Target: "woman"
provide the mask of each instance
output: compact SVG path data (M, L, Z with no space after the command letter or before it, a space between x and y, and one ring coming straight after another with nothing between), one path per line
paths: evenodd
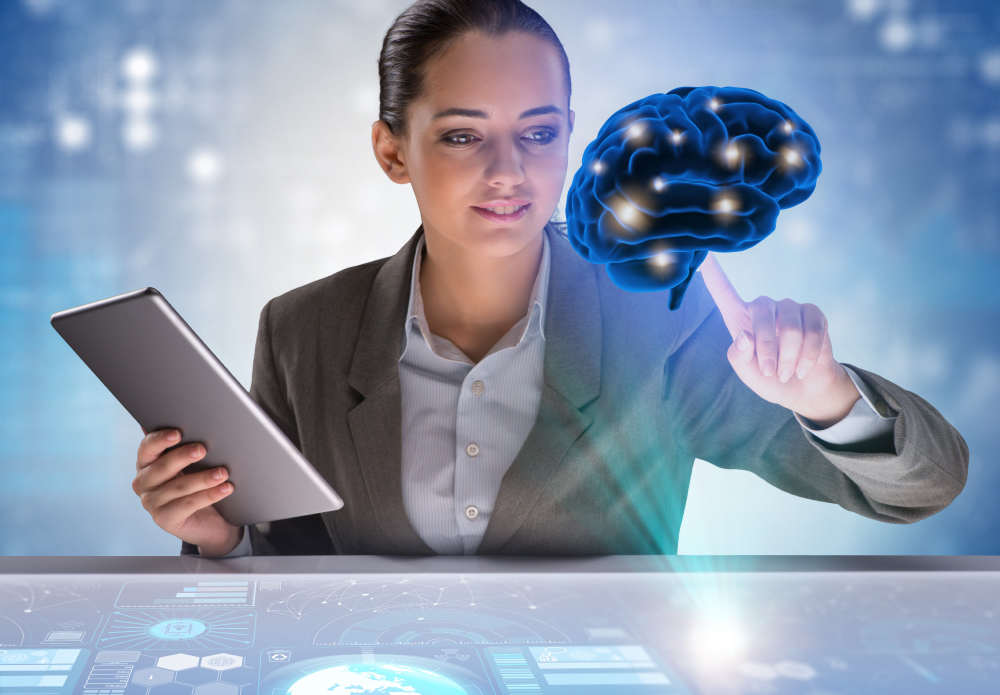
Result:
M231 492L224 469L180 476L181 469L205 455L199 444L162 452L180 439L176 430L151 433L141 441L133 487L157 524L184 541L184 552L213 556L232 554L379 554L474 553L541 554L674 553L694 457L725 467L747 469L794 495L832 502L871 518L900 523L918 520L944 508L964 486L969 452L959 434L926 401L869 372L833 361L825 317L815 306L764 297L744 304L711 257L692 282L681 310L667 311L667 293L628 294L613 285L602 270L579 257L550 220L566 177L568 140L573 128L568 60L557 37L543 18L516 0L421 0L400 15L387 33L380 58L380 118L371 128L374 155L391 181L411 184L423 224L395 256L347 269L276 298L261 313L250 393L346 501L342 510L239 529L226 523L211 505Z

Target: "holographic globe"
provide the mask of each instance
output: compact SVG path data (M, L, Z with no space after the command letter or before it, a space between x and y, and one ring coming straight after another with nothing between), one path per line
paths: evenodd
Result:
M613 284L632 292L670 290L669 309L678 309L694 273L709 251L730 252L751 248L774 231L780 210L801 203L812 194L821 170L820 145L814 130L788 106L749 88L683 87L647 97L621 108L606 121L595 140L589 144L568 191L566 212L569 242L581 256L594 263L604 265Z
M466 689L444 675L428 669L401 663L341 663L308 673L297 680L288 688L287 695L357 695L371 693L375 694L430 693L437 695L466 695Z

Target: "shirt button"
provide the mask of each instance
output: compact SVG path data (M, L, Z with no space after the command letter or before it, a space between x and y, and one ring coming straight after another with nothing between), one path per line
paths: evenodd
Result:
M477 444L473 443L467 444L466 450L467 454L471 457L476 457L480 450Z
M482 381L476 380L472 385L472 391L477 395L481 395L484 391L485 387Z
M472 520L478 517L480 511L474 506L468 506L465 510L465 514L468 519Z

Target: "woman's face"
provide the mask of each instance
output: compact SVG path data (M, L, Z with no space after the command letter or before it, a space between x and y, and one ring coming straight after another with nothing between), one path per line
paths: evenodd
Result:
M553 45L528 33L512 32L500 38L489 38L477 33L464 34L426 65L423 94L409 106L407 135L395 139L399 163L390 172L382 156L378 157L393 181L412 184L426 234L443 237L466 250L494 257L507 256L522 250L539 235L556 207L565 181L568 159L568 141L575 115L568 108L568 95L559 54ZM492 212L486 208L507 205ZM522 206L511 214L512 206Z

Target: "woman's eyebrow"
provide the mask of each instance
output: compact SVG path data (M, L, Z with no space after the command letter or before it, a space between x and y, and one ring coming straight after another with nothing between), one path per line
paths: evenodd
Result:
M433 120L450 116L463 116L472 118L489 119L485 111L459 108L450 108L435 115L431 118ZM551 113L562 115L564 113L559 108L553 105L541 107L537 107L526 111L519 116L520 119Z

